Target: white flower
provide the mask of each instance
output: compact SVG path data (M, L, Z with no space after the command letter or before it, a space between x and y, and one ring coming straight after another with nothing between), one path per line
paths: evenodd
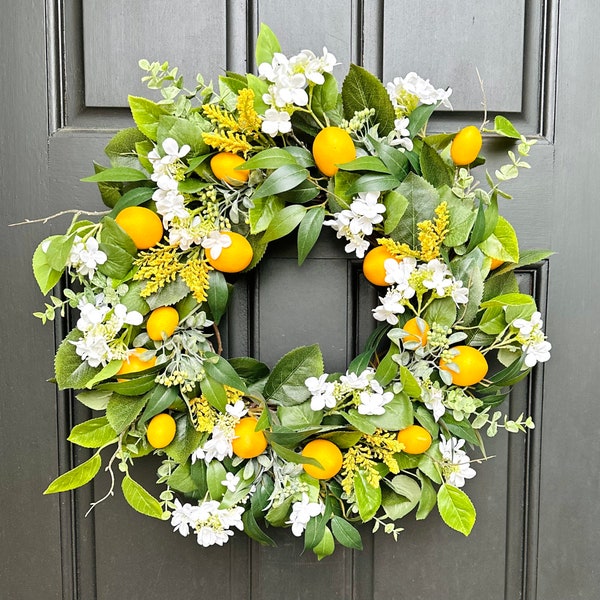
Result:
M464 304L468 303L469 290L467 287L463 287L462 280L455 280L452 285L451 292L451 296L455 304Z
M392 325L396 325L399 320L397 315L405 312L405 307L403 303L403 297L402 292L396 289L389 289L384 297L378 297L382 304L373 309L373 317L379 321L386 321Z
M177 159L185 157L191 150L190 145L184 144L180 149L176 140L172 138L167 138L163 141L162 145L165 155L162 160L164 161L175 162Z
M375 371L371 368L367 368L359 374L347 371L346 374L340 377L340 382L351 389L360 390L367 388L375 374Z
M190 532L190 527L194 519L194 508L191 504L187 503L183 505L181 503L178 499L174 500L175 508L172 512L171 517L171 524L176 532L180 533L182 536L187 537Z
M176 187L175 190L166 191L162 189L158 189L154 192L152 197L156 204L157 211L163 218L163 225L166 229L170 222L177 217L181 219L187 219L190 215L189 211L185 208L183 195L178 192Z
M315 411L322 410L326 407L329 408L334 408L337 401L334 394L335 386L333 382L326 381L328 376L327 374L323 374L319 378L313 377L307 378L304 383L311 394L311 410Z
M210 249L210 255L212 259L216 259L220 256L222 249L230 247L232 243L231 237L229 235L223 234L216 230L210 232L207 237L204 238L201 243L202 247L206 249Z
M230 472L227 472L225 480L221 481L221 484L227 488L229 492L234 493L240 481L240 477Z
M397 146L399 145L409 151L413 150L414 145L412 140L410 137L410 132L408 129L409 121L408 117L397 119L394 121L395 127L389 138L389 142L391 146Z
M393 400L394 394L391 392L384 392L382 387L376 380L372 380L370 384L372 391L362 391L359 396L360 400L360 403L358 407L358 412L363 415L381 415L385 413L385 409L384 406Z
M189 216L184 219L176 217L171 224L168 236L170 245L177 246L182 250L186 251L194 244L198 245L206 238L205 233L202 229L201 224L201 218L197 215L190 221Z
M94 237L90 237L84 242L81 237L76 236L71 250L67 265L76 269L78 273L83 276L87 276L91 279L95 273L98 265L102 265L107 261L107 257L106 253L99 249L99 243Z
M543 340L535 343L523 345L522 349L525 353L525 365L528 367L534 367L539 362L547 362L550 358L550 351L552 347L548 341Z
M280 133L284 134L290 132L292 127L291 126L290 115L286 110L280 111L275 108L268 108L265 112L261 127L263 132L273 137Z
M443 396L444 398L443 390L437 387L431 387L431 388L423 390L423 394L422 399L428 409L432 411L436 423L445 413L447 409L443 403Z
M403 78L397 77L391 82L386 85L387 91L394 106L406 109L402 102L402 98L408 94L416 97L421 103L429 105L441 101L442 105L451 109L452 107L448 99L452 92L451 87L446 90L434 88L429 82L429 80L425 80L420 77L414 72L410 72Z
M113 310L116 317L121 324L128 324L137 326L143 322L143 318L142 314L137 311L128 311L126 306L120 303L115 306Z
M292 506L292 511L290 515L290 520L286 523L292 525L291 529L294 536L300 537L304 531L310 519L324 513L325 506L321 502L314 503L310 502L306 493L303 493L301 501L294 502Z
M426 277L423 281L423 284L426 288L435 290L436 294L441 297L446 296L446 289L452 286L454 282L450 272L445 264L438 259L434 259L421 267L421 270L426 271Z
M110 348L105 337L101 335L86 335L81 339L71 343L75 346L77 354L92 367L97 367L101 365L106 365L110 360Z
M533 314L530 320L520 318L516 319L512 322L512 326L519 329L519 333L522 337L526 338L530 336L534 331L539 330L543 327L543 322L541 318L541 313L537 311L533 313Z
M462 448L466 440L452 437L448 440L440 433L441 440L439 446L440 451L444 460L444 464L442 466L442 470L448 483L459 488L464 486L465 480L473 478L476 474L475 470L470 467L470 460L468 456Z
M415 270L417 262L414 257L405 257L401 261L391 258L384 260L384 267L386 274L385 279L386 283L395 285L395 289L402 293L403 299L410 299L415 295L415 291L409 283L410 277Z
M86 332L90 330L95 326L103 322L106 315L111 308L107 305L100 305L100 307L96 306L96 305L83 300L78 307L80 311L80 317L76 324L77 329L83 332Z
M193 465L198 459L203 459L207 465L214 459L220 462L228 457L232 457L233 453L232 441L234 438L234 431L233 427L227 427L222 421L218 421L214 426L209 439L202 446L198 448L191 454L191 460Z
M225 408L226 412L231 415L239 419L246 415L248 411L243 401L238 399L234 404L227 404Z

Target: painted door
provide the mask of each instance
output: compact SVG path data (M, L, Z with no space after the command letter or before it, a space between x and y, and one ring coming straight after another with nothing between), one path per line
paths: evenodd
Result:
M0 168L2 339L0 420L1 596L8 599L229 598L459 599L560 600L596 598L600 585L598 558L600 419L596 390L599 285L591 265L600 213L594 191L600 118L597 105L600 14L594 0L507 0L489 1L322 0L23 0L3 3L0 36L2 66ZM532 172L523 174L512 188L515 199L502 208L528 248L554 248L557 256L520 274L521 286L539 299L553 346L553 360L517 388L510 399L511 413L531 412L538 426L529 437L498 436L488 451L497 458L481 466L468 491L478 509L478 521L469 539L447 529L439 520L408 521L398 540L364 529L365 550L356 553L342 548L322 563L302 553L301 544L286 531L277 534L279 548L263 548L239 536L220 549L201 550L193 540L170 534L166 525L135 514L117 494L84 518L90 501L105 494L106 480L73 494L45 498L40 494L50 480L84 457L64 442L72 423L85 417L69 395L59 394L45 380L51 376L53 351L65 332L65 323L43 327L31 316L42 304L30 271L30 257L39 239L64 228L63 221L9 228L7 224L52 214L75 206L87 210L101 209L94 186L80 183L116 129L130 124L125 97L145 91L138 81L137 59L168 60L190 78L198 71L214 78L225 68L240 72L254 69L252 50L259 22L267 22L277 34L286 53L325 45L342 63L337 72L340 80L351 62L362 64L386 82L413 69L439 86L452 85L454 109L432 122L439 132L482 121L480 73L490 114L505 113L522 132L539 140L532 153ZM370 330L374 293L333 240L325 234L302 270L294 266L294 241L279 243L251 278L239 279L227 335L230 355L253 354L270 365L288 350L302 344L320 342L329 370L343 369ZM485 146L492 166L507 148ZM151 466L137 477L150 486L155 476Z

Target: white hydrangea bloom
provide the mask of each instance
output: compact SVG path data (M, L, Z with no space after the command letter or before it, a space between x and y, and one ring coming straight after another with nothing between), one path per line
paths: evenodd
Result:
M310 377L305 380L305 384L311 395L311 410L315 411L322 410L325 408L333 408L336 406L335 387L334 383L327 381L328 374L324 374L319 377Z
M302 500L293 503L289 521L286 522L291 525L292 532L295 537L300 537L304 531L310 519L324 513L325 507L321 502L310 502L307 493L302 493Z
M231 237L230 236L215 230L210 232L201 242L201 246L206 249L210 249L210 255L212 259L216 259L220 256L222 249L230 247L232 243Z
M270 108L265 111L261 126L261 130L268 135L274 137L279 134L289 133L292 128L290 114L284 110L280 111L275 108Z
M359 395L360 403L358 406L358 412L363 415L382 415L386 412L384 406L393 400L394 394L391 392L385 392L380 384L375 380L370 381L370 390L361 391Z
M402 292L399 290L394 288L390 288L384 297L379 297L381 304L372 310L374 318L379 321L386 321L391 325L395 325L399 322L398 315L405 312L405 307L403 303L404 298Z
M442 470L448 483L458 488L463 487L466 479L470 479L476 476L476 472L470 465L470 459L466 453L462 448L466 440L452 437L448 440L440 433L441 440L439 446L444 462L442 466Z
M99 249L99 243L97 239L93 237L89 237L85 241L79 236L75 236L74 241L67 264L68 267L75 268L78 273L83 276L87 276L91 279L95 273L98 265L106 263L108 257L105 252Z
M386 84L386 88L390 98L395 107L406 108L402 103L402 98L408 94L416 97L420 103L429 105L440 101L446 108L452 108L449 98L452 93L452 89L448 88L445 90L440 88L436 89L429 81L422 78L414 72L410 72L404 78L398 77L394 78L392 82Z
M395 119L394 124L394 129L388 137L391 146L400 146L409 151L413 150L414 145L412 140L410 137L410 131L408 130L409 120L407 116L401 119Z
M551 358L550 351L552 348L551 344L547 340L542 330L543 324L540 311L536 311L529 320L519 318L514 320L511 325L519 331L517 339L522 345L522 349L525 355L525 366L532 368L539 362L546 362Z

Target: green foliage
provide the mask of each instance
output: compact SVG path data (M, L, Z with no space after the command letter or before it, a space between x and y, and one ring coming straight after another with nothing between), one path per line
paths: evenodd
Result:
M47 488L43 494L48 494L68 491L83 486L93 479L99 471L102 464L101 458L99 454L94 454L91 458L69 471L56 478Z
M161 519L163 512L160 503L143 488L140 484L136 482L126 473L121 486L124 497L130 506L140 513L154 518Z
M470 534L476 518L476 512L472 503L466 494L459 489L448 484L443 484L438 491L437 500L438 509L441 517L448 526L462 533L466 536Z

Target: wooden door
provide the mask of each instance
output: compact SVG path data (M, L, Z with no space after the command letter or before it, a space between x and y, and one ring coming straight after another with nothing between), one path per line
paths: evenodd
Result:
M3 4L0 39L2 60L0 169L2 222L0 276L2 283L2 385L0 423L2 453L0 590L6 599L212 598L411 598L560 600L596 597L600 584L598 569L599 415L595 391L598 282L591 268L599 213L594 181L600 125L597 101L600 91L596 72L600 15L593 0L527 0L414 2L374 0L221 0L27 0ZM277 34L286 53L325 46L338 57L340 80L351 62L362 64L386 82L413 69L439 86L452 85L454 110L437 117L431 126L442 132L481 121L481 92L476 69L482 75L489 113L505 113L524 134L539 139L532 153L532 168L511 189L515 198L502 209L528 248L554 248L557 256L520 274L521 285L540 302L553 346L553 360L516 388L510 400L511 413L531 412L538 426L528 437L498 436L488 451L497 458L482 466L468 488L479 514L472 536L465 539L433 517L422 523L407 519L399 540L363 529L365 548L361 553L341 548L320 564L286 530L276 534L278 548L263 548L239 536L222 548L200 549L193 540L170 534L168 525L135 514L118 495L84 518L89 502L105 493L105 480L74 494L45 498L40 494L51 479L84 457L64 441L72 422L84 416L68 394L58 394L45 380L51 376L53 352L65 332L65 324L44 328L30 315L42 306L30 269L31 254L40 239L65 228L61 221L7 229L7 224L78 207L91 211L100 208L95 187L81 182L116 129L129 125L126 94L143 93L137 59L168 60L191 78L199 71L215 79L224 68L240 72L255 69L251 52L260 22L268 23ZM270 364L296 345L319 342L329 370L343 369L370 330L370 310L376 299L338 245L325 233L302 270L295 266L293 241L279 244L253 275L239 280L227 336L231 355L251 354ZM493 166L506 148L487 147L488 160ZM151 464L139 478L150 486L155 477Z

